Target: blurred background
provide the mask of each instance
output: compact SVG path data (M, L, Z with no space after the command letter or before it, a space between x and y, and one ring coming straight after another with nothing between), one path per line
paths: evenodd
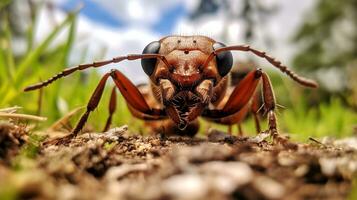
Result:
M170 34L187 35L205 35L229 45L238 44L249 44L258 49L266 51L300 74L318 81L321 86L317 89L305 88L292 81L265 61L247 53L235 53L235 73L244 73L256 67L264 68L271 77L279 106L278 110L279 126L283 133L289 133L294 139L305 140L309 137L321 137L326 136L341 137L357 133L357 46L357 2L353 0L337 1L311 0L290 1L278 0L156 0L149 1L141 0L119 1L96 0L0 0L0 107L21 106L23 113L35 114L48 117L48 121L37 125L39 129L47 127L74 109L85 105L97 84L101 74L113 68L117 68L130 78L135 84L146 83L147 79L140 66L140 61L123 62L115 65L109 65L97 71L93 69L78 73L56 82L43 90L26 93L22 92L24 87L48 78L69 66L140 52L150 42ZM128 124L132 131L143 133L147 131L141 122L130 117L124 101L118 98L119 110L115 116L114 125ZM98 109L91 115L89 124L97 129L103 128L107 115L107 106L110 92L107 88ZM248 119L243 125L244 132L255 134L253 119ZM77 117L71 120L73 125L76 121ZM205 124L201 132L209 125Z

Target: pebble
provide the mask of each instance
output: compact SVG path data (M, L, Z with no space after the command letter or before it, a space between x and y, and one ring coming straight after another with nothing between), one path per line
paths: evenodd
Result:
M283 197L285 193L285 187L278 182L268 177L264 176L259 176L261 177L255 177L254 181L253 182L253 186L264 196L268 199L279 199Z
M171 177L163 182L163 190L165 194L175 198L176 199L203 199L206 195L208 191L208 185L206 181L200 176L197 174L183 174L181 175L176 175Z

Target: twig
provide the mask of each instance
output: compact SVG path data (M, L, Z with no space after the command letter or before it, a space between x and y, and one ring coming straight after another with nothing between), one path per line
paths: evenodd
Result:
M0 112L7 113L13 113L22 108L23 107L15 106L13 107L11 107L0 109Z
M328 148L328 146L317 140L311 137L309 137L309 141L310 139L311 141L316 143L326 148Z
M48 118L38 116L25 114L9 113L0 112L0 117L7 118L8 118L25 119L39 121L46 121L47 119Z
M84 108L86 107L84 106L76 108L68 113L63 117L54 123L54 124L48 129L53 131L60 130L63 126L66 130L66 126L69 124L70 127L69 121L71 117L72 117Z

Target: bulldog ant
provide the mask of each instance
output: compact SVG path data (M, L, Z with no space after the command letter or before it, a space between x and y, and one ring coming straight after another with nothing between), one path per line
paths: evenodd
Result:
M275 111L275 98L271 83L267 74L259 68L250 72L236 85L231 94L226 94L229 83L229 76L233 63L233 57L231 51L241 51L250 52L266 60L301 85L314 88L318 86L315 81L301 77L264 52L254 49L247 45L241 45L227 46L208 37L202 36L168 36L156 41L152 42L146 46L141 54L132 54L90 64L84 64L69 68L54 76L46 81L27 87L25 91L35 90L44 87L61 78L69 75L76 71L101 67L110 63L118 63L124 60L134 60L141 59L141 64L144 71L149 77L151 91L147 94L142 94L138 88L123 74L118 70L114 69L103 76L87 104L87 109L73 130L75 136L84 126L90 113L98 106L100 100L108 78L111 77L126 101L130 111L136 117L143 120L162 120L169 119L164 124L166 132L182 135L196 135L199 126L197 119L200 116L207 120L226 125L232 125L241 122L250 109L255 113L257 106L251 103L259 83L262 82L263 108L267 114L268 122L268 131L274 138L278 138L277 125ZM109 109L109 116L105 128L109 128L113 114L116 108L115 86L111 94Z

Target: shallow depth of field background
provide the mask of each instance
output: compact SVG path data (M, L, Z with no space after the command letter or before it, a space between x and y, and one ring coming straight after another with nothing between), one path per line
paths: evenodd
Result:
M164 0L142 1L138 0L122 1L96 0L54 0L48 1L32 0L2 0L0 4L0 107L21 106L23 113L35 114L48 117L48 122L37 124L38 129L44 129L72 110L85 105L103 73L113 68L121 70L135 83L145 83L147 79L140 66L140 61L130 61L104 67L97 71L93 69L78 73L60 80L42 90L43 102L39 103L40 91L35 91L27 93L21 92L25 86L44 80L61 71L66 67L127 54L141 53L146 44L169 34L188 35L206 35L230 45L237 44L249 44L256 48L266 51L300 74L318 81L321 87L317 89L305 88L292 81L265 61L248 53L234 53L238 71L248 68L261 67L270 74L277 97L279 126L282 133L290 133L294 139L306 141L310 137L319 137L328 136L343 137L357 132L357 4L354 0L336 1L312 0L291 1L277 0L178 0L168 1ZM143 133L147 132L142 122L131 117L122 98L118 98L118 112L114 118L114 126L128 124L131 131ZM96 129L102 129L107 116L107 109L110 87L108 87L97 110L91 115L89 125ZM253 120L249 119L243 125L244 132L255 133ZM79 114L71 120L73 126L78 118ZM201 133L209 126L206 122L202 127Z

